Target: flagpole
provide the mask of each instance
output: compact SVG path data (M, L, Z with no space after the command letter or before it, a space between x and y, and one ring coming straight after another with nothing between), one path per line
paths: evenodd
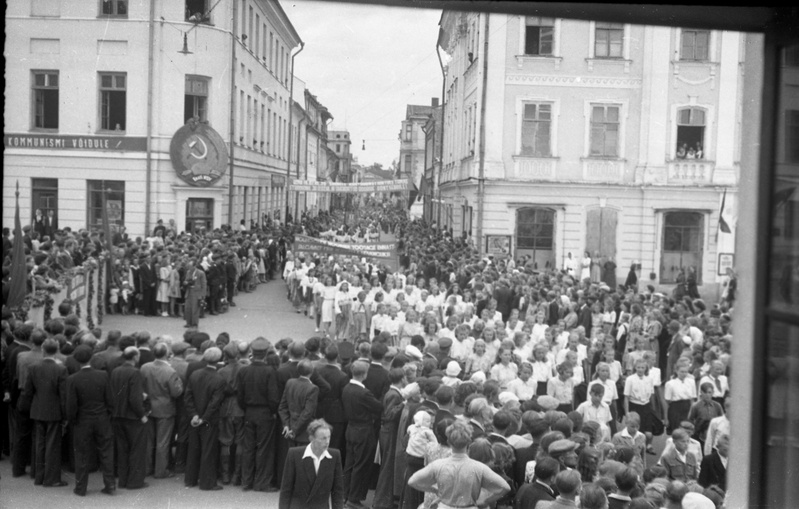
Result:
M26 260L23 236L20 218L19 203L19 183L17 180L16 185L15 198L16 202L15 209L15 213L14 236L12 250L12 262L10 270L10 277L9 292L6 301L6 305L10 308L21 305L27 294L27 280L28 276L26 264Z

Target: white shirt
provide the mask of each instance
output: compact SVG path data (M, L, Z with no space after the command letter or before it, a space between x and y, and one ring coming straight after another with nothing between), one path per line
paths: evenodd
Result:
M301 459L309 458L310 457L313 461L315 472L318 474L319 469L322 459L326 458L332 460L333 458L327 449L323 452L321 456L317 457L313 452L310 444L308 444Z
M665 383L665 399L670 402L682 400L695 400L697 397L696 384L693 377L687 376L682 380L676 377Z

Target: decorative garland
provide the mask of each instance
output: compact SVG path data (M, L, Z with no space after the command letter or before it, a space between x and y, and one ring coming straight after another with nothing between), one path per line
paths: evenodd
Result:
M78 318L82 317L81 316L81 306L79 301L75 303L75 313Z
M44 322L47 323L51 319L52 315L54 300L51 295L47 295L44 307Z
M103 277L105 265L105 261L101 256L101 260L98 266L98 292L97 315L97 323L102 325L104 313L106 296L108 285L104 283Z
M94 325L92 309L92 300L94 296L94 287L93 283L94 275L94 267L88 268L87 281L88 288L87 291L87 302L86 306L87 318L87 326L90 330L94 330Z

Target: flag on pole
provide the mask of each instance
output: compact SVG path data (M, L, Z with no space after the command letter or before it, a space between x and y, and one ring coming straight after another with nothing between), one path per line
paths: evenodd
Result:
M16 202L15 215L14 236L12 250L12 262L10 272L10 278L9 293L5 304L10 307L21 305L26 296L27 292L27 270L25 257L23 235L20 218L19 203L19 185L17 180L16 187Z
M113 262L113 238L111 230L110 223L108 216L107 197L108 189L102 188L102 204L101 211L102 223L105 239L105 246L108 251L107 268L106 272L107 276L106 280L109 281L113 273L112 270L114 265Z
M719 222L718 227L721 232L727 233L731 233L731 230L727 222L724 217L725 212L726 196L726 190L725 188L722 200L719 213Z

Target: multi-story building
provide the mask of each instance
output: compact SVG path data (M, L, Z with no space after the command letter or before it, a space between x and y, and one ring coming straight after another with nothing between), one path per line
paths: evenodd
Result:
M587 250L593 258L615 259L620 281L634 263L643 284L673 284L681 269L695 268L700 284L716 285L733 252L735 225L731 224L731 233L718 233L720 203L724 200L727 223L734 217L741 170L740 160L745 34L732 31L702 30L512 15L444 11L439 44L448 57L445 78L443 161L440 179L443 225L472 233L483 251L509 245L514 256L531 255L539 267L562 267L569 253L579 260Z
M442 106L437 106L422 127L425 136L424 149L424 176L419 184L417 200L423 204L423 218L430 223L440 221L438 214L439 210L438 177L440 176L441 162L442 122Z
M353 178L353 170L352 166L353 158L351 151L351 138L348 130L329 130L327 147L329 164L329 174L331 181L336 182L349 183L357 181ZM338 195L330 197L332 201L330 203L335 207L345 207L347 203L352 203L352 196L346 195Z
M289 149L290 85L293 51L302 41L277 0L187 0L183 2L111 0L91 3L11 0L6 9L6 67L4 155L4 199L13 204L14 181L19 181L24 215L37 208L54 209L61 227L82 228L99 226L103 190L109 190L107 196L112 221L136 236L150 232L157 219L175 220L177 229L212 228L278 214L285 206ZM13 208L4 207L3 224L13 223Z
M398 173L394 178L401 179L410 179L418 188L425 168L424 154L425 150L425 135L423 127L438 106L439 98L432 98L432 106L416 105L406 105L406 117L402 122L401 130L399 134L400 144L400 156L398 164Z

